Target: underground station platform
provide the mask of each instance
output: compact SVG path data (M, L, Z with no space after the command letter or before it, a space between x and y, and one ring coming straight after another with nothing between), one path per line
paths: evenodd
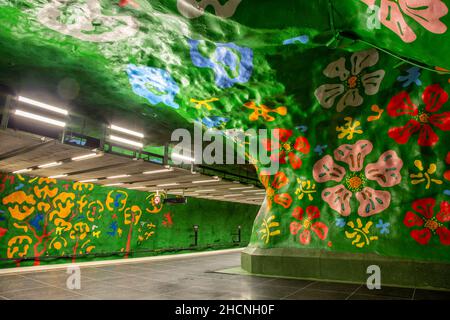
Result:
M450 300L450 44L450 2L441 0L317 0L313 1L225 0L130 0L126 1L0 0L0 305L49 300L145 300L144 308L161 310L169 319L257 316L272 318L302 310L340 310L345 301L366 300L370 304L377 300ZM340 301L329 308L314 305L325 300ZM433 308L407 307L412 310Z

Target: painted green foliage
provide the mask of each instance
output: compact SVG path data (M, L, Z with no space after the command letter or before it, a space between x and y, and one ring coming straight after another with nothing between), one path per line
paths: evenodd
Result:
M33 62L33 70L58 70L58 77L67 76L70 70L78 70L76 76L87 81L80 84L80 95L74 101L77 105L118 109L124 108L147 119L151 110L170 122L182 116L186 124L200 122L209 129L274 129L277 135L275 141L264 141L263 146L281 166L276 174L267 175L263 166L257 162L258 172L267 192L267 197L255 221L251 244L262 248L283 247L311 248L347 252L369 252L412 259L450 261L449 200L450 151L447 144L450 127L450 87L449 24L448 4L441 0L282 1L218 1L204 9L202 1L101 1L87 0L78 2L0 1L4 6L0 12L2 55L12 57L1 62L3 69L15 71L0 75L2 82L13 82L18 72L27 72L30 51L42 59ZM61 60L68 71L60 71ZM415 60L418 64L410 64L404 59ZM96 95L91 95L90 88L96 88ZM48 12L59 12L57 18Z
M191 247L194 243L192 226L197 223L200 227L198 247L202 248L207 245L232 246L239 225L242 229L241 245L249 242L252 222L258 207L248 205L224 203L205 200L189 199L188 204L175 206L163 205L164 195L130 190L98 186L88 183L57 181L53 179L16 175L0 174L0 257L11 259L0 262L0 267L22 266L32 264L65 262L69 260L74 262L92 259L151 255L150 250L174 248L178 250ZM20 261L26 257L34 257L32 261ZM57 261L55 257L67 257ZM49 256L54 259L44 259Z

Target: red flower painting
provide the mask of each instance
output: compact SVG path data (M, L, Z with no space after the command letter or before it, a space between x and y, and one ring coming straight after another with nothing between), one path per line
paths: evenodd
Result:
M292 197L287 193L283 193L279 194L275 193L290 182L286 175L282 172L278 172L274 175L272 180L270 175L264 173L266 172L260 172L260 179L266 190L266 194L267 204L268 208L270 209L274 203L278 204L285 208L289 208L292 202Z
M446 245L450 245L450 230L443 224L450 221L450 203L446 201L442 201L440 204L440 211L435 215L434 213L436 204L436 200L432 198L425 198L417 200L412 203L412 207L413 211L409 211L406 213L403 223L409 228L414 228L410 233L411 236L418 244L425 245L429 243L433 235L438 235L441 244Z
M392 117L409 116L410 119L404 126L391 128L387 134L398 143L403 144L407 143L412 135L419 132L418 143L421 146L433 146L440 140L435 131L437 129L445 131L450 131L450 112L440 112L441 107L448 101L448 94L437 84L427 86L422 95L422 99L425 105L424 107L420 107L414 104L406 91L401 92L392 98L387 107L388 114Z
M296 138L295 140L291 139L293 132L292 130L284 129L275 129L273 133L273 140L269 139L262 139L263 146L266 150L271 152L270 158L273 162L277 162L281 164L286 164L288 160L293 169L298 169L302 166L302 161L301 156L310 153L310 146L308 141L306 138L301 136Z
M323 240L327 238L328 232L328 228L323 222L317 221L313 221L320 218L320 210L315 206L308 206L305 211L300 207L296 207L293 211L292 215L297 221L291 222L290 226L290 230L291 234L295 235L299 234L299 241L304 245L308 245L311 240L311 230L319 239Z

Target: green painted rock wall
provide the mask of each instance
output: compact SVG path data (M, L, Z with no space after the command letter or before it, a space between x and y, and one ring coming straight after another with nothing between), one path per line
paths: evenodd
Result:
M229 248L248 245L253 221L258 209L256 206L249 205L189 198L187 205L178 205L162 204L162 198L155 194L118 188L96 186L88 183L77 183L17 175L0 174L0 268L45 264L74 262L155 255L159 254ZM194 247L194 232L192 227L199 224L198 244ZM241 226L241 242L237 244L238 236L238 226Z
M449 169L450 91L449 25L448 2L439 0L343 0L287 1L257 0L214 2L205 8L204 1L111 1L89 0L76 2L2 0L0 14L1 82L20 88L21 76L47 74L45 83L55 87L66 77L78 79L80 94L69 99L79 113L102 121L121 112L127 118L143 123L160 119L160 125L182 124L189 128L194 121L229 135L229 130L266 128L276 130L279 137L261 144L281 166L278 172L267 175L261 163L256 163L262 182L266 185L267 196L254 225L251 245L263 248L295 248L367 253L421 260L450 261Z

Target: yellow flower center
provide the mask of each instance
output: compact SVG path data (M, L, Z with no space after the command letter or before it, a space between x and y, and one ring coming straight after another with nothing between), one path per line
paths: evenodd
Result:
M427 220L425 224L425 227L433 231L435 231L439 226L438 222L437 222L433 220Z
M283 149L287 151L290 151L291 149L291 145L287 143L286 142L283 146Z
M303 223L303 227L306 229L308 229L311 225L311 221L307 219L304 219Z
M362 183L362 179L359 177L357 176L351 177L353 178L348 179L348 185L352 188L356 189L360 187Z
M349 88L355 88L357 85L357 80L358 80L357 76L353 76L351 77L347 80Z
M429 115L427 113L423 113L419 115L419 121L422 123L427 123L429 122L428 118L429 120Z

